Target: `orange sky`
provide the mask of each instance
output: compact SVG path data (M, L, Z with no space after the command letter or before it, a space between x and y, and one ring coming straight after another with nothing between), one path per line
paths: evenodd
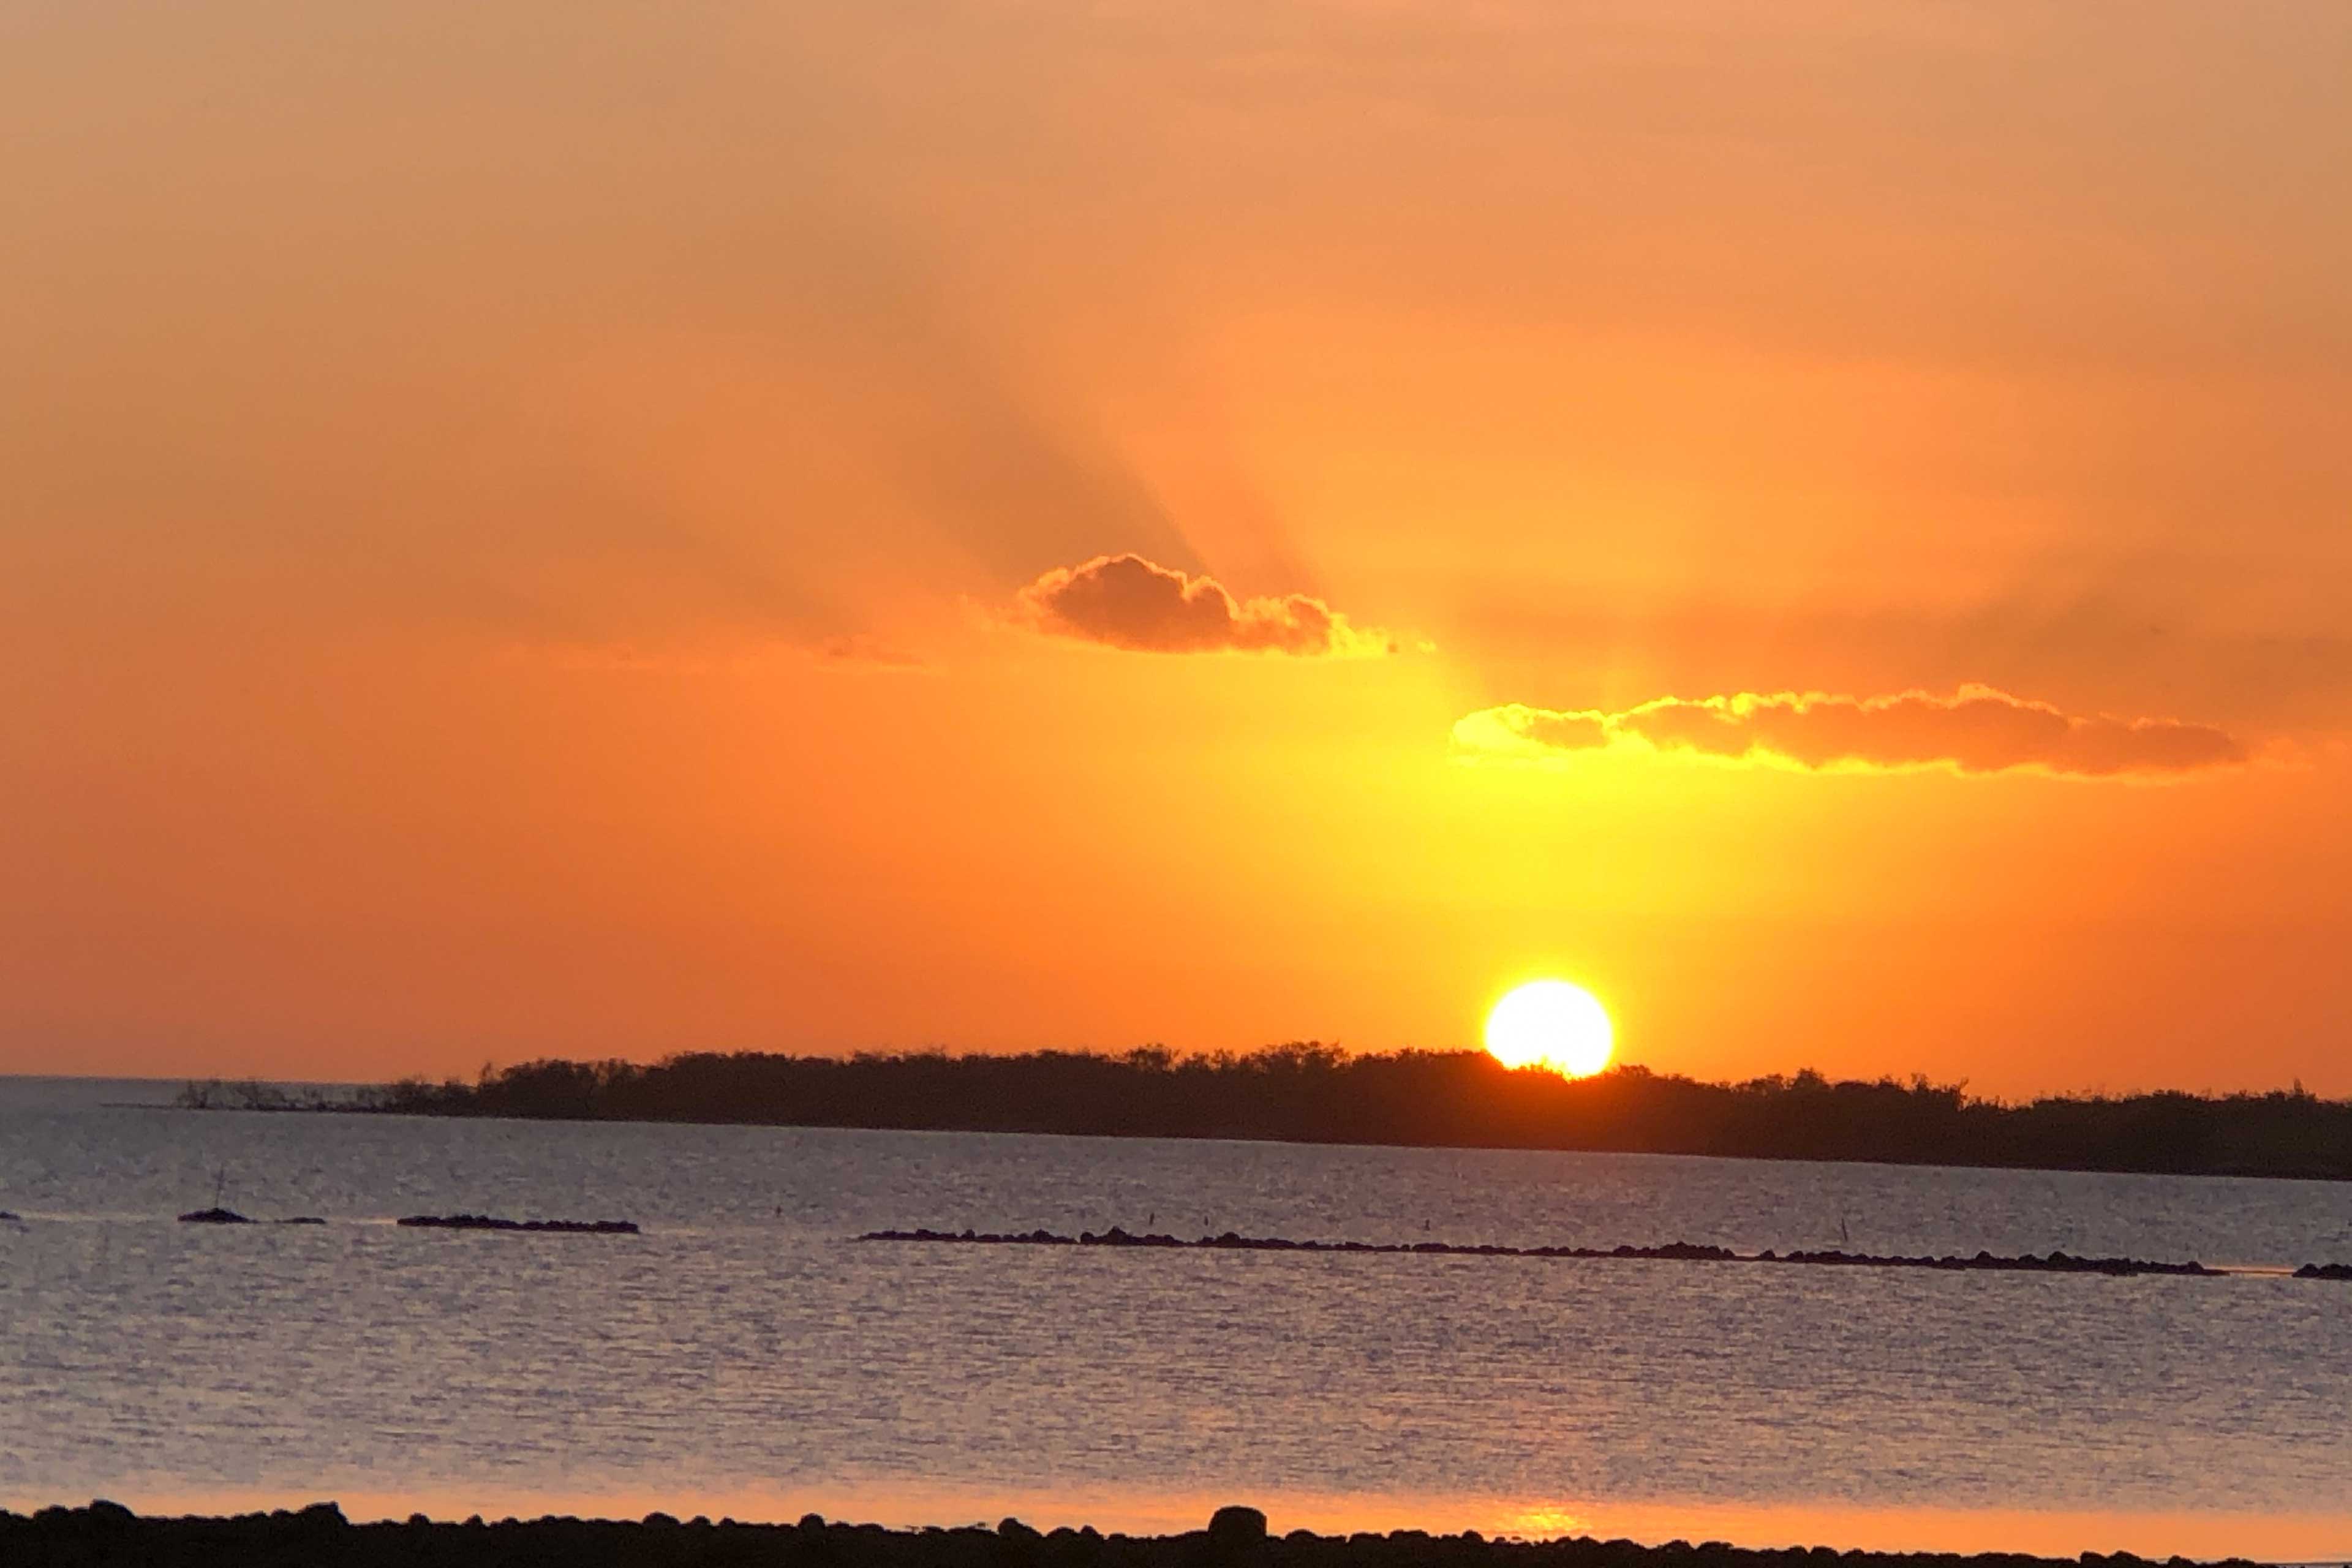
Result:
M1694 1074L1925 1072L2003 1095L2074 1088L2352 1086L2352 10L2335 1L2104 5L1691 0L864 5L225 0L207 7L14 5L0 26L0 1070L374 1077L551 1053L651 1055L690 1047L1466 1045L1500 985L1538 973L1581 979L1612 1005L1626 1058Z

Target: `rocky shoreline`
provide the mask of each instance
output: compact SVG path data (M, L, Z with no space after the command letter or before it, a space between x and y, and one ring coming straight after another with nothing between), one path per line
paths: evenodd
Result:
M352 1523L328 1501L297 1510L223 1518L145 1518L102 1500L79 1509L48 1508L28 1516L0 1512L0 1561L17 1568L268 1568L324 1563L351 1568L502 1568L560 1564L567 1568L1820 1568L1833 1563L1846 1568L2136 1568L2151 1561L2126 1553L2052 1560L2019 1554L1885 1553L1811 1549L1759 1550L1675 1542L1657 1546L1580 1538L1535 1542L1407 1531L1349 1535L1269 1534L1264 1514L1244 1506L1219 1510L1205 1530L1162 1537L1136 1537L1064 1528L1043 1532L1009 1519L995 1528L898 1530L831 1522L811 1514L794 1525L680 1521L657 1513L632 1521L548 1518L533 1521Z

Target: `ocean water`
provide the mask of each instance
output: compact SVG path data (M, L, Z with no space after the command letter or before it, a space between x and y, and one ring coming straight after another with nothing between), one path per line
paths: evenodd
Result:
M1280 1529L1427 1528L1841 1545L2135 1551L2314 1561L2352 1553L2352 1286L2271 1276L2140 1279L1591 1261L921 1247L855 1242L875 1227L1216 1230L1336 1239L1853 1247L1879 1252L2069 1251L2260 1266L2352 1260L2352 1187L2309 1184L1509 1152L804 1130L470 1121L169 1110L170 1086L0 1079L0 1507L110 1497L143 1510L213 1509L340 1499L353 1515L673 1512L951 1523L1003 1517L1131 1529L1190 1528L1221 1501L1255 1501ZM638 1237L458 1234L397 1229L398 1215L455 1212L638 1221ZM197 1227L173 1220L215 1194L255 1218L320 1215L321 1226Z

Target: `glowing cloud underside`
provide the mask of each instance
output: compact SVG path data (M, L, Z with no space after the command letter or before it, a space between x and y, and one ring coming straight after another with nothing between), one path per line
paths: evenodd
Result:
M2176 776L2243 763L2245 748L2220 729L2175 720L2074 715L1988 687L1966 686L1948 698L1916 690L1869 699L1813 693L1739 694L1696 700L1664 698L1620 712L1549 710L1513 704L1474 711L1455 723L1452 736L1458 752L1473 757L1545 763L1584 752L1621 749L1821 771L1896 771L1937 768L1972 775L2024 770L2084 778Z
M1038 631L1132 651L1171 653L1236 651L1314 656L1359 657L1393 652L1392 641L1382 633L1356 627L1321 599L1305 595L1239 599L1214 579L1159 565L1136 554L1097 557L1078 565L1048 571L1019 592L1019 617Z

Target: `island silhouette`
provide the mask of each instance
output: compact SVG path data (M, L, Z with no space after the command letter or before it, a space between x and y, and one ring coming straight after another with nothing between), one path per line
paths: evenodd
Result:
M1276 1535L1262 1510L1242 1504L1217 1509L1204 1529L1153 1537L1102 1533L1092 1528L1038 1530L1009 1517L995 1527L908 1530L835 1522L811 1513L793 1524L679 1519L656 1511L637 1521L555 1517L437 1522L419 1513L404 1521L351 1522L334 1502L231 1517L142 1517L114 1502L98 1500L82 1508L49 1507L26 1516L0 1510L0 1561L152 1568L213 1568L226 1564L332 1563L388 1568L469 1568L475 1564L677 1565L775 1564L782 1568L1813 1568L1829 1562L1865 1568L2158 1568L2152 1561L2124 1552L2054 1560L2015 1553L1836 1552L1825 1548L1760 1550L1678 1540L1654 1546L1585 1536L1531 1541L1408 1530L1324 1536L1301 1529ZM2253 1568L2242 1557L2219 1568Z
M1304 1041L1244 1054L1181 1055L1153 1047L1117 1055L1056 1051L1013 1055L687 1053L652 1063L541 1059L482 1072L474 1081L410 1079L342 1098L293 1097L267 1086L191 1085L182 1103L210 1108L350 1110L409 1115L722 1123L1625 1152L2109 1172L2352 1179L2352 1103L2293 1089L2214 1097L2166 1090L2124 1096L2059 1096L2011 1104L1924 1079L1833 1081L1811 1070L1722 1084L1625 1066L1577 1080L1538 1068L1508 1068L1481 1051L1356 1053Z

